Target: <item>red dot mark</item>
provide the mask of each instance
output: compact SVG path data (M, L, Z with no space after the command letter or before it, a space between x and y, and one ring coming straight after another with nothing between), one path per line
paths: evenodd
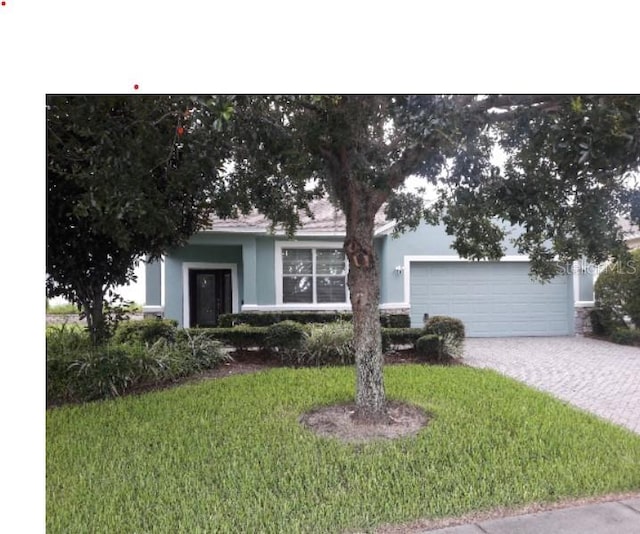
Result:
M6 6L6 1L2 1L1 4L2 6Z
M134 90L138 90L139 89L139 85L138 84L134 84Z
M182 136L184 132L184 128L183 127L179 127L178 126L177 131L178 136Z

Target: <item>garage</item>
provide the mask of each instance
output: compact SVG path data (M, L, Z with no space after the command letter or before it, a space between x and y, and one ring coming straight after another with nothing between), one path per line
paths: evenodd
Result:
M572 334L572 288L570 276L561 275L544 284L532 280L529 276L529 263L520 261L498 262L410 262L410 291L411 323L413 327L422 327L424 315L447 315L461 319L464 323L468 337L543 336Z

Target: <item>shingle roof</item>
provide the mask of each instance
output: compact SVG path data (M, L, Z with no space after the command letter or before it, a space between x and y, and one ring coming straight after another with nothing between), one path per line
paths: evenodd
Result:
M303 233L332 234L345 232L345 218L343 212L332 205L328 199L320 199L310 202L310 210L313 215L311 219L303 211L300 215L302 225L298 231ZM263 215L255 211L248 215L244 215L236 219L221 219L215 216L211 217L210 224L204 231L217 232L267 233L270 229L270 221ZM389 223L384 214L384 210L382 209L376 214L374 231L379 232ZM276 233L282 228L276 227Z
M629 219L622 217L618 217L618 223L624 234L625 240L630 240L628 239L636 238L640 236L640 229L637 225L632 223Z

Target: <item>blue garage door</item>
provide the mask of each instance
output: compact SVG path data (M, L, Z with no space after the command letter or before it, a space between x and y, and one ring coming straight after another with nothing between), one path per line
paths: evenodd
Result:
M572 294L569 276L561 275L544 285L529 278L529 264L525 262L412 262L410 272L411 323L413 327L422 327L424 314L435 315L445 315L460 318L465 324L468 337L479 337L568 335L573 333L572 322Z

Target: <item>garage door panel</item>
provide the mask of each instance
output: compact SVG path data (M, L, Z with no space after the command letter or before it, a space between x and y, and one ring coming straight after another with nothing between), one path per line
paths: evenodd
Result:
M570 335L569 278L565 276L555 278L550 283L542 284L529 278L529 264L520 262L440 263L412 263L410 274L411 321L413 326L422 326L424 314L435 315L447 315L460 318L465 324L468 336Z

